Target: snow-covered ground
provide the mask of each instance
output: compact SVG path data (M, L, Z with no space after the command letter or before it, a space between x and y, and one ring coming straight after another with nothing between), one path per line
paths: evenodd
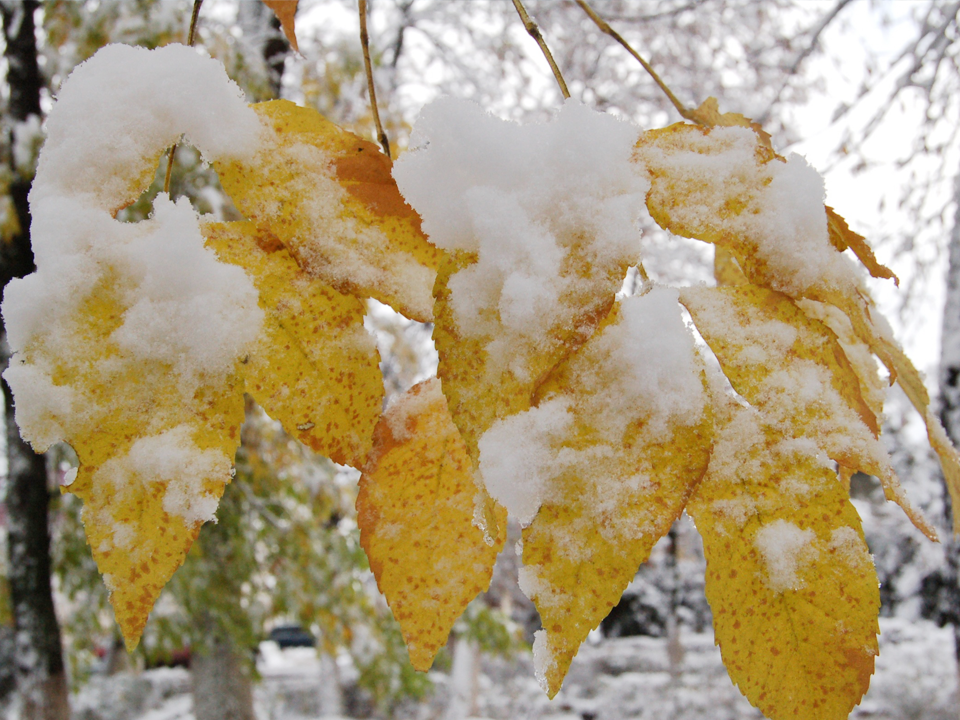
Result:
M743 699L727 677L711 634L681 634L681 649L671 648L664 639L641 637L606 640L583 646L558 697L549 702L534 680L531 659L525 655L512 662L484 659L480 678L476 717L509 720L610 720L675 718L679 720L728 720L764 717ZM956 720L960 699L957 692L958 674L950 631L925 622L910 623L897 619L881 619L881 652L870 691L850 717L860 720ZM97 678L73 697L74 720L193 720L189 672L181 669L159 669L136 674ZM256 688L255 699L258 720L333 720L334 716L323 715L322 666L311 649L291 649L281 652L272 647L261 654L261 681ZM437 691L428 702L402 708L393 716L399 719L424 720L441 716L446 703L448 675L433 673Z

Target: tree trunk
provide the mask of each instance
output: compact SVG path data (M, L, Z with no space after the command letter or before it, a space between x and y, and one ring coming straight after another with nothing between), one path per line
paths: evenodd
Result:
M238 22L251 47L257 51L263 60L267 86L262 90L251 88L257 100L275 99L280 97L285 61L290 48L282 33L279 19L261 2L241 2L238 11Z
M218 632L212 618L207 618L207 648L193 652L191 659L191 673L193 685L194 713L197 720L257 720L253 710L252 683L247 670L247 665L239 655L239 651L227 633Z
M58 621L55 614L50 581L51 568L48 519L49 497L45 460L24 443L14 422L13 403L9 387L3 382L8 468L6 500L8 520L9 583L15 630L15 670L22 717L26 720L68 720L69 704ZM40 117L40 94L42 83L37 60L34 14L39 5L35 0L0 4L0 12L6 44L5 55L8 64L7 79L10 93L9 114L13 123L21 123L33 116ZM0 277L3 287L14 277L21 277L33 271L34 266L29 234L30 220L27 198L32 178L21 176L11 157L13 177L11 192L19 223L20 232L0 249ZM10 355L4 341L0 359L0 366L6 367Z
M329 653L321 651L319 657L320 661L319 694L319 707L321 716L330 716L339 717L344 715L345 705L340 682L340 675L336 658Z
M450 698L444 714L445 720L463 720L476 714L480 664L480 651L476 642L465 637L456 637L454 641L454 656L449 684L450 690Z
M948 255L949 259L942 326L939 381L940 418L948 435L956 446L960 447L960 175L957 176L954 195L956 206L954 222L949 242ZM948 607L940 608L953 625L954 647L958 671L958 683L960 683L960 542L949 530L952 526L952 513L960 510L952 507L949 492L944 484L944 520L948 535L944 542L946 561L946 591L943 601Z

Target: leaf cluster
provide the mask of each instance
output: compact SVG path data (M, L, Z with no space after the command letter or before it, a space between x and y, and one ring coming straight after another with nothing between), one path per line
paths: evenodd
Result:
M382 689L398 682L378 659L396 654L395 636L355 622L366 611L359 581L331 571L337 556L356 558L350 534L317 533L310 523L334 523L338 502L320 492L288 504L282 443L240 442L246 392L306 448L362 471L356 503L361 545L402 633L413 667L426 671L470 602L488 586L510 513L523 524L521 588L536 603L543 625L532 648L538 679L555 696L581 643L608 613L653 547L686 508L703 536L714 629L732 680L770 717L845 717L867 689L877 649L878 580L848 488L854 472L872 473L918 528L933 539L934 528L910 505L879 439L882 387L877 358L922 414L955 501L960 501L960 461L933 413L920 375L889 335L849 254L876 277L894 277L822 198L821 179L801 159L777 154L764 130L740 114L721 114L714 98L686 114L691 122L643 132L571 102L547 125L521 129L449 100L423 111L422 146L395 166L372 144L285 100L241 106L218 66L173 46L150 52L113 47L95 56L78 75L116 72L109 63L134 62L163 80L187 66L208 89L214 126L232 128L230 146L189 106L153 136L126 129L124 162L83 165L65 151L81 132L66 121L84 92L64 85L32 200L38 217L83 204L110 240L71 251L91 270L71 303L43 285L44 266L5 297L4 313L17 354L6 377L18 395L17 422L38 448L63 438L76 450L81 466L65 490L83 499L86 533L128 646L135 646L161 590L188 556L195 569L176 574L184 604L208 601L190 589L204 577L228 600L255 601L257 574L322 590L299 607L274 608L314 620L331 647L352 643L365 682ZM137 199L153 177L157 156L183 131L194 140L245 221L201 224L187 207L158 196L152 219L136 225L152 238L182 237L181 254L206 270L187 275L182 295L212 305L191 324L165 331L164 316L184 313L127 255L117 213ZM439 376L420 383L384 408L378 349L364 329L365 302L372 298L433 327ZM717 287L656 287L646 280L635 297L617 297L630 268L645 277L633 229L643 208L665 230L717 246ZM279 553L257 534L258 522L283 526L285 549ZM240 634L250 615L225 613L222 620ZM220 525L195 539L220 502ZM475 609L464 622L483 628L491 618ZM43 323L30 299L55 309ZM404 674L399 683L415 693L421 681ZM42 249L58 237L35 232Z

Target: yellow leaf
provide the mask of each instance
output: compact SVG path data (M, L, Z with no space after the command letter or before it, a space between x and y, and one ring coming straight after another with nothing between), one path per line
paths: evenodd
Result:
M606 264L588 262L584 256L585 248L569 248L564 265L564 277L551 281L557 283L569 282L570 289L559 298L564 314L550 325L545 343L514 333L503 324L496 309L482 311L489 330L480 335L464 333L459 327L450 288L451 278L474 267L477 255L469 253L450 254L443 262L437 278L434 338L440 360L438 374L443 382L451 413L475 462L478 457L477 443L482 435L496 420L528 409L537 396L538 390L558 365L587 341L610 311L631 261L627 258L616 258Z
M718 99L709 96L696 110L690 112L688 119L707 127L723 126L728 127L738 126L751 128L757 135L759 142L765 146L772 149L771 136L757 123L739 113L720 113Z
M899 285L899 280L892 270L878 262L872 250L864 237L852 231L844 219L827 205L826 210L827 214L829 235L832 244L841 252L846 249L850 248L873 277L894 280L895 284Z
M715 247L714 264L714 275L717 285L738 285L748 282L735 257L730 251L720 246Z
M242 381L236 368L229 375L185 387L182 376L167 362L131 356L115 339L124 321L123 282L109 272L82 303L70 324L66 337L38 336L18 357L20 372L43 373L51 391L71 396L76 410L62 417L45 417L44 422L57 424L80 460L78 475L66 489L84 500L83 519L89 544L108 589L118 623L130 650L137 645L147 616L164 585L182 562L204 521L212 518L225 485L229 482L243 418ZM26 395L29 379L15 373L14 384ZM71 351L58 351L64 341Z
M932 409L930 399L922 376L897 343L889 336L887 331L876 325L871 318L871 303L864 296L850 296L837 291L820 291L814 296L817 301L831 304L841 310L849 320L856 337L868 345L870 349L880 360L890 373L891 382L896 381L924 420L929 442L938 456L952 501L960 503L960 455L950 441L938 418ZM886 498L899 504L917 527L931 539L936 541L936 532L926 519L910 505L902 488L896 478L880 475ZM954 533L960 534L960 518L954 517Z
M504 373L490 377L487 370L486 339L464 335L459 331L453 311L448 283L451 276L471 264L475 258L467 254L449 255L445 257L438 273L436 288L435 320L433 337L439 356L438 376L442 381L450 412L475 466L479 462L478 440L498 417L515 413L529 408L535 382L523 382L512 374Z
M823 180L801 157L782 158L752 130L737 125L709 128L681 123L643 133L633 156L650 176L651 189L647 196L647 207L656 222L673 233L711 243L732 252L749 282L783 292L795 298L812 297L811 290L829 287L850 295L863 291L857 274L846 263L828 227L826 208L822 204Z
M334 125L312 109L299 107L288 101L279 100L253 105L267 129L267 138L253 162L232 161L215 164L223 186L243 215L281 240L305 270L343 293L376 298L415 320L426 322L432 320L432 289L441 252L428 243L421 230L419 217L403 200L391 175L391 162L372 144Z
M815 380L826 383L821 392L839 397L875 438L880 434L877 417L863 399L859 379L833 332L818 320L809 317L785 294L748 284L720 288L691 287L681 291L681 301L690 312L699 331L721 361L725 373L736 390L753 404L780 404L786 401L784 394L775 392L769 383L803 377L802 372L812 373L814 366L821 370ZM804 398L786 411L791 417L797 408L811 415L805 420L809 424L828 421L831 408L808 405L810 401L828 402L825 397Z
M429 669L438 650L446 643L449 630L470 601L489 586L495 559L507 536L501 532L498 544L486 544L483 533L473 523L476 489L470 458L449 413L437 378L419 384L392 403L377 426L374 447L361 477L357 508L361 539L381 591L385 595L404 636L413 666L422 672ZM499 507L499 524L505 527L506 512Z
M521 587L535 602L544 628L534 644L536 675L551 698L556 694L581 643L615 605L658 539L668 531L706 468L711 440L711 419L704 405L700 364L680 316L675 293L656 291L642 298L629 298L582 348L561 365L543 389L539 405L494 427L481 441L481 468L485 483L507 485L535 482L521 465L516 477L496 477L514 466L516 460L503 461L487 455L487 443L508 445L513 435L519 451L545 464L535 470L542 475L542 504L523 534L523 567L520 572ZM635 341L648 346L649 355L630 360L639 353ZM540 439L536 422L545 417L545 438ZM657 367L662 357L671 357L670 368ZM559 417L567 424L555 432Z
M73 445L81 464L68 489L84 499L83 519L94 557L102 573L128 647L136 646L147 615L163 584L180 564L204 521L212 520L225 484L230 481L243 415L243 384L238 367L258 334L262 318L253 285L242 270L222 264L204 247L197 217L186 198L174 203L164 194L154 199L151 219L136 223L119 222L114 213L136 200L152 181L159 155L183 133L211 160L254 153L261 125L219 63L176 44L153 50L112 44L83 64L63 85L48 119L48 136L31 193L32 237L38 271L6 285L3 310L8 337L16 353L4 375L16 394L18 424L38 451L61 439ZM132 64L155 79L155 92L132 103L127 75ZM103 96L91 102L88 78L98 76ZM204 93L203 109L196 107L197 90Z
M297 40L295 32L295 17L297 9L298 0L263 0L264 4L273 11L276 16L280 21L283 31L291 46L295 51L299 52Z
M371 446L373 433L383 403L383 387L379 366L379 355L374 340L363 327L364 303L355 297L342 294L302 271L290 253L270 234L257 231L252 223L209 223L203 226L207 244L221 260L244 268L258 289L260 306L267 312L260 339L243 367L247 390L269 415L282 423L289 434L338 463L361 467Z
M857 514L833 471L751 408L736 408L719 434L707 474L687 508L703 538L707 563L706 592L714 618L715 635L731 680L770 719L829 720L845 719L867 689L877 651L879 598L878 581Z
M849 319L842 310L831 304L802 298L797 304L808 317L818 320L832 330L836 335L844 354L850 362L852 368L858 377L862 396L870 411L877 420L878 427L882 417L888 383L880 374L877 360L869 346L857 336Z
M740 285L726 288L688 288L681 292L681 300L690 312L699 331L718 358L725 374L737 392L779 425L784 435L813 441L816 447L845 467L861 470L879 477L890 498L899 504L919 529L933 538L936 532L911 505L900 487L888 455L878 439L879 431L874 414L863 399L858 376L843 351L834 333L824 324L808 316L786 295L752 285Z

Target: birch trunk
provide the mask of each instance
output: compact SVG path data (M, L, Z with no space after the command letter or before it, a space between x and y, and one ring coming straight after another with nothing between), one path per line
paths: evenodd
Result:
M257 720L253 710L252 683L247 670L247 665L238 653L238 649L227 635L217 635L214 624L210 621L207 648L191 655L191 673L193 685L194 713L197 720Z
M956 207L953 228L949 239L948 256L949 260L942 325L939 382L940 418L954 445L960 447L960 174L958 174L954 192L954 199ZM948 590L944 601L950 606L944 609L946 616L952 618L955 656L958 670L958 683L960 683L960 541L950 532L944 540L947 566L946 579ZM949 493L944 485L945 527L952 528L952 512L960 512L960 508L952 508Z
M49 493L45 460L24 443L14 422L13 403L9 388L4 381L3 386L8 468L8 478L6 495L10 594L15 627L14 660L20 716L24 720L69 720L69 703L58 621L55 614L50 581L51 566L48 523ZM10 92L8 114L15 123L22 123L32 116L40 117L41 76L39 71L34 18L39 3L34 0L0 4L0 13L6 45L4 53L7 64L7 82ZM33 271L34 266L29 234L30 220L28 200L31 178L23 176L11 159L12 176L11 193L20 228L16 236L0 247L0 281L4 287L13 277L21 277ZM10 357L4 341L0 353L0 367L5 368Z

